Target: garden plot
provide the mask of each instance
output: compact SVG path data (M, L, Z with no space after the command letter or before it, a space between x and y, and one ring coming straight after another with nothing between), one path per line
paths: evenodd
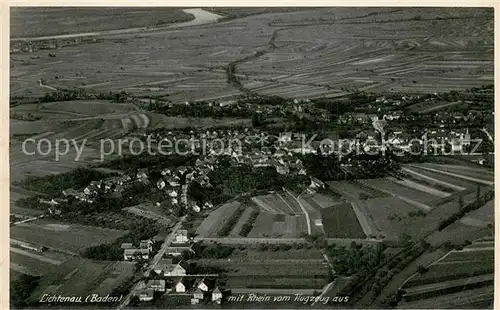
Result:
M288 203L288 198L286 201L283 194L277 193L267 194L267 195L252 197L252 200L263 210L261 211L269 212L277 214L290 214L288 215L298 214L299 212Z
M245 225L246 224L250 217L252 213L255 209L253 207L249 207L247 208L246 208L238 220L238 221L231 231L229 235L229 237L238 237L240 236L240 232L244 224Z
M205 220L199 226L196 231L196 235L203 237L209 238L216 237L218 232L231 217L238 208L240 204L239 202L232 202L223 205L211 212Z

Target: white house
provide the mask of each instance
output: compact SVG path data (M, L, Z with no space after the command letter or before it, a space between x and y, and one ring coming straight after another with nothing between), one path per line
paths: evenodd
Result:
M178 230L178 231L175 237L175 242L173 243L184 243L188 242L188 235L187 230Z
M178 195L177 191L172 189L173 190L170 190L167 192L170 197L174 198L178 197Z
M325 186L323 182L320 180L316 178L311 178L311 182L310 187L313 188L323 188Z
M147 287L147 285L143 282L142 281L139 285L138 297L140 301L149 301L153 300L154 292L154 290Z
M196 204L193 204L192 208L194 212L198 212L197 213L201 211L200 207Z
M186 290L184 285L181 281L180 279L175 286L175 291L178 293L184 293Z
M147 249L142 249L130 248L124 250L124 260L133 260L139 258L145 259L149 259L149 252L151 252Z
M157 188L161 190L161 189L165 188L166 184L163 180L159 180L157 183Z
M204 283L204 279L199 279L201 280L197 283L196 287L203 292L207 292L208 290L208 286Z
M212 295L212 301L217 303L220 304L222 300L222 294L218 287L217 287L213 290Z
M202 299L204 298L204 294L203 291L198 288L198 290L197 288L193 294L193 299L203 300Z
M186 274L186 269L179 263L180 264L167 266L165 270L164 271L164 275L167 276L185 276Z

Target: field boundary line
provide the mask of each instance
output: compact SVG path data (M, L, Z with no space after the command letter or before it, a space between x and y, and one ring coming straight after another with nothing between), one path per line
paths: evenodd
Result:
M430 171L447 175L452 176L470 181L487 185L491 185L490 186L494 184L494 182L478 179L471 177L466 176L445 171L442 171L437 169L429 168L430 167L416 166L419 168Z
M419 177L420 177L436 182L434 183L439 183L455 189L461 191L467 189L465 188L460 186L436 179L419 173L415 171L405 167L404 166L401 170L406 171Z
M362 228L364 233L367 237L370 236L375 236L377 232L373 232L371 226L368 222L369 219L368 219L359 207L355 202L348 202L353 210Z
M308 234L311 235L312 233L310 219L309 215L307 211L300 201L300 195L302 195L302 193L297 197L293 196L293 195L288 189L284 188L283 189L296 200L305 215L307 224Z
M279 192L276 192L276 193L280 198L289 208L291 211L293 215L295 215L295 211L293 209L283 197L281 196Z
M359 182L364 185L374 189L380 191L384 192L389 195L400 199L418 208L428 212L432 210L432 207L423 203L419 202L416 201L406 197L395 194L387 190L381 189L374 186L363 181L359 180L356 181Z

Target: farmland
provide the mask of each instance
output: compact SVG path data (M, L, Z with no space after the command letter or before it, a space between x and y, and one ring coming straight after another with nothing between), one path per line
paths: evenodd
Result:
M18 7L11 10L11 37L31 37L66 34L82 32L89 32L130 28L152 26L158 26L164 24L190 20L194 17L184 13L181 9L175 8L128 8L124 7L108 8L101 8L97 10L90 8L60 8L50 7L46 8L42 11L32 8L22 8ZM26 19L30 21L30 26L26 28L25 23ZM66 20L69 13L71 17L71 21ZM93 15L90 20L88 15Z
M223 205L211 212L203 222L198 227L196 231L196 235L203 237L209 237L207 238L217 237L219 231L223 226L231 217L241 204L238 202L231 202Z
M235 250L228 259L218 259L220 260L206 259L198 260L197 264L203 266L220 267L226 269L225 274L228 280L228 285L232 288L243 291L251 290L282 289L300 289L304 288L311 289L320 289L327 283L326 279L328 272L328 268L324 265L322 255L318 250L312 249L290 249L286 251L258 250L244 249L246 250Z
M409 216L409 213L418 211L418 209L396 197L385 197L383 198L370 199L356 203L355 203L364 215L371 227L372 235L382 237L392 240L396 240L404 232L408 229L408 225L416 219Z
M67 261L53 269L43 277L35 291L31 294L30 301L37 302L44 293L51 294L56 294L64 296L86 296L93 293L103 294L104 295L112 293L112 289L118 286L131 277L133 273L133 263L123 262L93 261L79 258L75 258Z
M289 193L285 192L275 192L264 195L252 197L252 201L259 207L260 212L256 219L252 229L248 235L251 238L297 238L307 232L305 217L297 202Z
M254 93L290 97L305 97L340 96L346 88L376 91L433 93L479 86L493 80L493 32L492 11L487 9L473 11L465 8L443 9L410 8L403 10L384 8L367 9L372 15L351 8L305 9L298 14L283 12L255 15L197 27L171 29L165 28L133 34L122 33L104 35L94 42L58 47L55 58L47 57L47 51L35 50L29 55L12 54L11 83L11 94L42 94L49 90L38 85L37 81L42 79L53 88L83 88L98 92L123 91L144 97L152 91L175 102L210 100L228 100L242 92L226 82L224 65L253 55L260 50L264 55L236 65L236 72L244 88ZM22 35L23 28L15 26L12 33ZM440 34L431 40L425 39L434 34ZM76 56L80 62L69 62ZM269 42L273 43L275 48L269 49ZM124 23L121 19L110 24ZM475 18L464 18L473 13ZM87 64L100 69L90 69Z
M332 182L328 182L328 185L331 190L337 193L350 200L359 200L361 195L367 198L371 198L382 197L387 196L387 194L373 189L362 184L358 182L350 181L334 181Z
M364 238L366 237L353 210L350 203L343 203L345 204L340 204L327 208L321 210L322 221L326 236L332 238Z
M398 306L408 308L427 308L435 305L453 307L467 307L472 308L479 304L486 306L492 302L493 298L494 248L487 242L476 242L462 250L454 250L448 253L427 267L425 273L418 273L409 278L402 288L404 292L403 302Z
M125 235L126 231L93 227L74 224L63 224L58 222L45 220L39 220L35 222L21 224L11 227L10 237L14 239L31 243L68 253L78 253L87 247L93 246L105 243L109 243L122 236Z

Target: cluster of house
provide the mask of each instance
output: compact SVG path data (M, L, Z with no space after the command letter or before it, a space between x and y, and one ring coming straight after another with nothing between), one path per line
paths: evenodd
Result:
M212 302L217 304L221 304L223 296L221 290L215 285L215 281L202 277L194 277L194 283L191 281L186 281L187 277L184 269L179 264L175 266L175 272L173 269L171 274L164 274L165 279L151 279L140 283L137 295L140 301L152 301L156 292L162 294L183 295L181 296L191 295L190 301L192 305L197 305L204 301ZM187 287L187 282L193 283L193 286Z
M197 159L195 166L191 167L180 166L173 170L168 168L163 169L161 173L162 177L156 183L156 187L160 190L164 191L169 198L172 205L181 205L186 208L190 208L195 212L200 212L202 208L212 208L213 204L210 202L205 202L204 205L200 206L195 202L188 199L187 191L191 182L196 182L203 187L211 187L210 180L208 173L214 169L217 163L216 159L212 157L206 157L203 159ZM143 177L147 178L146 172L141 172ZM158 206L161 203L157 203Z
M63 190L62 193L65 196L71 196L81 201L92 203L95 201L96 196L100 193L106 194L110 194L120 196L129 184L130 185L133 180L129 175L123 174L125 175L116 176L97 181L91 181L89 185L84 188L82 192L77 191L71 188Z
M152 246L153 242L150 240L141 240L138 247L134 246L132 243L122 243L121 248L124 250L123 257L125 261L130 261L140 259L145 259L145 260L149 259L149 255L152 250Z
M126 261L132 261L140 259L144 259L146 260L150 258L150 252L152 251L154 242L151 240L140 240L138 247L131 243L122 243L120 247L124 250L123 255L123 259ZM169 256L178 257L182 255L184 251L189 251L193 252L192 245L188 237L187 230L181 230L183 229L177 231L173 241L170 246L166 248L165 254Z

